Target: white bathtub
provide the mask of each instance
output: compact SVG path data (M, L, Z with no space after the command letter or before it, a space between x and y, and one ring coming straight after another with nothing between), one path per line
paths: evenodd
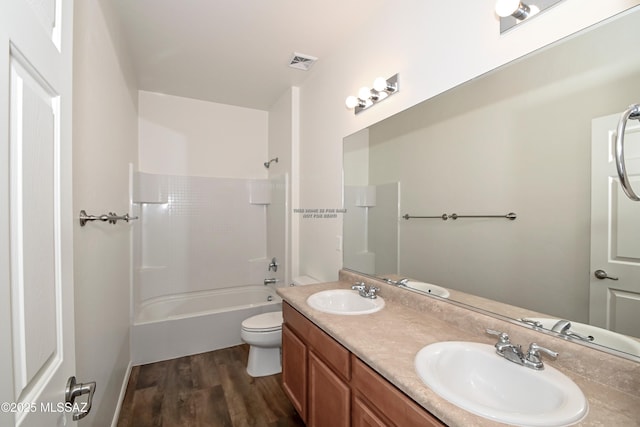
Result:
M248 317L262 313L281 310L281 299L271 287L260 285L250 285L222 289L156 298L138 306L133 326L131 345L133 364L137 365L189 355L228 347L242 343L240 336L241 322Z

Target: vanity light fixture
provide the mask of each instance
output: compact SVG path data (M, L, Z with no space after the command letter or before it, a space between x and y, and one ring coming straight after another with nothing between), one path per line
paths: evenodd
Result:
M496 14L500 19L500 32L502 33L508 30L524 21L529 19L561 2L563 0L528 0L525 2L518 0L496 0L495 9Z
M357 114L396 93L399 91L398 74L395 75L387 79L379 77L374 80L372 89L366 86L359 89L357 96L350 96L346 98L345 104L348 109L354 109L354 114Z
M532 10L530 6L521 2L520 0L497 0L495 8L496 13L499 17L504 18L511 16L519 20L523 20L527 18L532 14ZM537 8L534 5L534 13Z

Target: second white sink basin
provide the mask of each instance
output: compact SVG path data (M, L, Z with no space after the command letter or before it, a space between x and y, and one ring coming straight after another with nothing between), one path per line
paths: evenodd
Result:
M497 355L493 346L485 344L469 342L439 342L422 348L415 357L415 368L422 381L441 397L468 411L492 420L517 426L564 426L573 424L581 420L588 413L588 403L580 388L569 378L554 368L547 366L540 372L511 362Z
M384 300L380 297L373 299L362 297L356 290L335 289L318 292L307 298L307 303L313 308L320 311L333 314L352 315L370 314L381 310L385 304Z
M437 296L444 298L448 298L450 294L447 289L440 286L428 283L415 281L408 281L405 285L406 287Z

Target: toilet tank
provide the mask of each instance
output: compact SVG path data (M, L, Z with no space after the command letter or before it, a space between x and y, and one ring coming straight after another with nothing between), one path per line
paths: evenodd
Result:
M301 286L320 283L318 280L310 276L306 275L302 275L302 276L293 277L292 286Z

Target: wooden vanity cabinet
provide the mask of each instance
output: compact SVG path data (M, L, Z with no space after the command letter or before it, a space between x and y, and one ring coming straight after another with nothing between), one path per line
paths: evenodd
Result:
M289 305L283 302L283 311L284 323L283 327L282 358L283 371L282 376L283 388L301 417L309 427L346 427L350 426L351 399L350 380L350 352Z
M349 385L326 364L316 354L313 350L309 350L308 384L308 410L306 424L310 427L321 427L325 426L338 427L350 427L351 399L351 391Z
M282 340L283 388L294 406L308 427L376 427L445 426L440 421L409 398L336 341L284 301L283 306L284 323Z
M307 347L285 323L282 329L282 378L283 388L298 413L306 423L307 405Z

